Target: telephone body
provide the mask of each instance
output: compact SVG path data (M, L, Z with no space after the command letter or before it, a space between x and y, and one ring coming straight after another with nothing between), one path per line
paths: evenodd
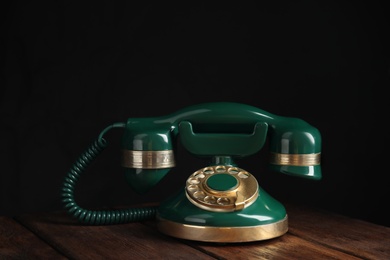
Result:
M321 152L321 135L317 128L298 118L278 116L249 105L231 102L212 102L190 106L165 116L142 118L130 118L124 123L115 123L104 129L96 140L80 157L73 165L65 178L62 189L63 203L69 214L86 224L97 225L116 224L149 219L156 219L161 232L174 237L191 240L222 243L260 241L281 236L288 231L288 216L283 205L261 188L253 175L237 165L238 159L260 152L268 137L270 153L269 164L271 170L294 176L315 180L322 179L320 160ZM186 150L192 155L209 159L209 164L200 169L192 170L183 188L156 206L106 211L95 211L81 208L74 200L74 190L78 179L88 166L107 145L104 135L107 131L116 127L124 128L122 140L122 163L126 180L137 193L145 193L156 185L175 165L175 140L178 139Z

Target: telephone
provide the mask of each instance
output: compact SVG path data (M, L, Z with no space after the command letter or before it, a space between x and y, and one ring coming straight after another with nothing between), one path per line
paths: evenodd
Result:
M167 235L188 240L225 243L259 241L279 237L288 232L288 216L284 206L260 187L254 175L237 165L238 159L258 153L268 139L270 152L269 165L271 170L294 176L315 180L322 179L320 160L321 152L321 136L318 129L297 118L278 116L249 105L231 102L210 102L187 107L166 116L142 118L130 118L125 122L115 123L105 128L91 145L72 166L65 177L62 188L62 200L68 213L84 224L97 225L119 224L156 218L158 230ZM209 160L209 164L188 174L188 178L179 191L155 206L110 210L90 210L79 207L74 198L74 191L78 179L90 164L103 150L107 145L104 135L108 130L119 127L124 129L121 145L122 164L126 181L137 193L145 193L157 184L175 165L175 140L179 140L185 149L192 155Z

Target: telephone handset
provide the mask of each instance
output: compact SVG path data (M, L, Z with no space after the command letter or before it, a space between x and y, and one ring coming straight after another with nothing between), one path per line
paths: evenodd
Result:
M80 157L73 165L65 178L62 189L62 196L65 209L74 217L84 224L97 225L117 224L156 218L160 232L174 237L191 240L223 243L256 241L269 239L281 236L288 231L288 217L284 206L261 188L253 175L236 164L238 159L258 153L269 137L270 159L269 163L271 170L309 179L320 180L322 176L320 163L321 147L321 136L318 130L301 119L278 116L249 105L231 102L212 102L190 106L168 115L159 117L137 118L129 118L126 123L115 123L104 129L96 140ZM122 140L122 163L126 180L137 193L145 193L153 187L175 166L174 143L177 138L189 153L210 160L208 165L189 174L182 190L161 202L157 207L133 208L107 211L89 210L80 207L74 200L74 190L77 181L86 168L107 145L104 135L107 131L116 127L124 128Z

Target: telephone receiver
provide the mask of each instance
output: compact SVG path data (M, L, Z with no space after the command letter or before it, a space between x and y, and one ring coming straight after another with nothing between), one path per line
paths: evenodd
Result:
M157 219L157 229L167 235L182 239L209 242L229 243L259 241L281 236L288 231L288 216L284 206L262 189L253 174L238 166L237 161L242 158L253 155L260 151L268 139L269 143L269 166L271 170L308 179L318 180L322 178L320 161L321 151L321 135L317 129L299 118L278 116L249 105L231 102L212 102L190 106L165 116L141 118L130 118L125 122L115 123L105 128L98 137L75 162L65 177L62 189L62 200L68 213L82 223L90 225L105 225L126 223L151 219ZM138 194L146 193L163 179L175 165L175 144L177 139L191 155L210 160L207 166L200 169L191 170L185 183L179 191L155 206L108 210L90 210L79 207L74 198L74 192L77 181L91 163L104 149L108 144L103 135L112 128L123 128L122 147L122 164L126 181Z

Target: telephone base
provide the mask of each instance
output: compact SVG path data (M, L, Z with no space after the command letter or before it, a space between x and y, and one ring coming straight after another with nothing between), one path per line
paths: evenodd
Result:
M219 227L191 225L179 223L164 219L158 217L158 229L163 233L177 238L191 240L206 242L229 243L234 243L258 241L271 239L284 235L288 230L288 219L287 215L284 219L275 223L267 224L256 226Z
M161 203L157 211L157 227L161 232L171 236L183 239L193 240L206 242L231 243L247 242L265 240L281 236L288 231L288 217L283 205L273 198L259 186L259 192L257 200L249 206L241 210L229 212L214 212L202 209L196 206L188 200L183 189L177 194Z

